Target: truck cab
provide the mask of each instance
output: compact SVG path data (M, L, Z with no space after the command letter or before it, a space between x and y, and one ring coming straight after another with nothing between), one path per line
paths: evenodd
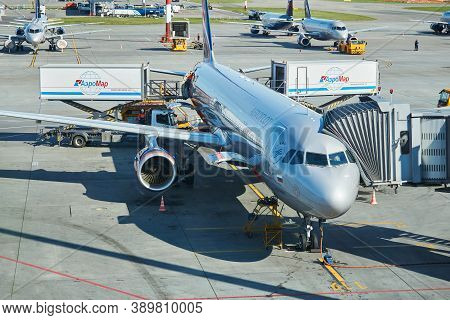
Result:
M439 108L442 107L446 107L450 106L450 89L445 89L440 92L440 95L437 107Z
M159 127L172 127L177 126L177 122L176 115L173 110L150 109L149 109L146 113L146 124Z

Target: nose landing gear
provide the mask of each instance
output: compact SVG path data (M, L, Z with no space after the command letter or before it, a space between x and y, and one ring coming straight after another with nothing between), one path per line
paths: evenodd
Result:
M323 242L323 224L325 221L325 219L319 219L319 225L318 230L312 227L311 216L303 214L304 232L300 234L298 246L301 251L309 251L312 253L321 253L326 251ZM301 217L299 212L296 213Z

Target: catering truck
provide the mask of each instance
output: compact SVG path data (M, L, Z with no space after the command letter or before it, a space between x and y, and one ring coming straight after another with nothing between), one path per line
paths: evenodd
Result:
M140 101L145 99L146 93L146 85L148 78L148 64L118 64L114 65L74 64L48 64L40 67L40 98L43 100L61 100L84 101Z
M366 95L376 94L379 86L379 75L378 64L376 61L358 60L334 60L332 61L289 61L280 62L272 61L271 68L271 76L270 87L274 90L286 95L294 99L306 97L323 96Z

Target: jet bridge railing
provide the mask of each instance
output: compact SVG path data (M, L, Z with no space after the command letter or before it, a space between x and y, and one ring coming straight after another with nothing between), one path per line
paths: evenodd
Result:
M152 98L179 99L182 98L182 82L174 80L150 80L147 84L147 98L151 99Z

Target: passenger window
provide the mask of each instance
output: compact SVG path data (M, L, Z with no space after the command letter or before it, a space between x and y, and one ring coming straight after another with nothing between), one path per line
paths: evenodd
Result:
M346 152L347 158L350 163L356 163L356 160L355 159L349 150L346 150Z
M296 150L292 149L288 151L282 160L282 163L289 163L290 160L294 154L295 154Z
M328 164L327 155L323 154L313 153L307 152L306 155L306 164L318 166L327 166Z
M304 155L303 151L298 151L292 159L290 163L292 165L299 164L303 164L303 161Z
M338 153L333 153L329 155L329 161L331 166L337 166L342 165L347 163L347 160L344 152L336 152Z

